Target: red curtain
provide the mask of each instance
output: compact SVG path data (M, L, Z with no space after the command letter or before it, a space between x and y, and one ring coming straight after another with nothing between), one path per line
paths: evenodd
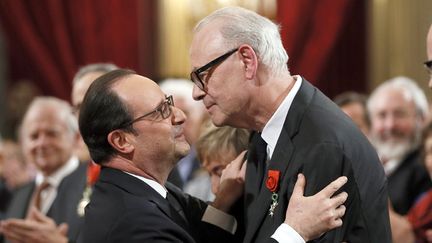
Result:
M155 75L155 71L156 29L156 1L125 0L76 0L70 1L48 0L0 0L0 23L6 39L7 51L9 58L9 68L8 72L10 80L28 79L37 84L44 94L56 96L68 100L70 96L72 78L79 66L97 62L111 62L121 67L131 68L142 74L150 77ZM139 56L145 54L145 59Z
M283 42L290 58L288 65L292 74L300 74L319 88L330 97L347 90L362 92L366 91L366 37L365 33L366 9L366 1L342 0L278 0L277 20L281 25L281 31Z

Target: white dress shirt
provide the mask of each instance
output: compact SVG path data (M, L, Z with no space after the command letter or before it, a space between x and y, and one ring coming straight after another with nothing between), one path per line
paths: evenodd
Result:
M299 90L302 82L301 76L294 76L295 81L294 85L280 105L264 127L261 136L267 144L267 159L270 160L274 151L285 121L289 110L295 96ZM279 226L275 232L271 237L280 243L284 242L295 243L305 243L304 239L292 228L287 224L284 223Z
M79 165L79 161L77 157L73 156L63 165L56 171L52 174L46 177L41 172L37 172L35 180L36 188L40 185L45 181L51 185L49 187L41 192L41 213L46 214L50 208L57 195L57 190L59 185L63 179L77 169Z
M236 219L232 216L222 211L215 208L210 205L209 204L201 220L219 227L233 234L236 232L237 227L237 223ZM126 173L143 181L152 188L164 198L166 198L167 194L166 188L157 182L153 180L145 178L144 177L129 173L124 171Z

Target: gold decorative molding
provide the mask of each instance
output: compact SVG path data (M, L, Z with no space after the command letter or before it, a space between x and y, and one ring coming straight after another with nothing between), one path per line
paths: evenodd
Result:
M158 66L159 77L164 78L176 77L179 78L189 78L190 66L188 51L192 36L192 29L198 21L215 10L222 7L231 5L240 6L253 10L272 19L276 18L276 0L159 0L159 39L159 61Z

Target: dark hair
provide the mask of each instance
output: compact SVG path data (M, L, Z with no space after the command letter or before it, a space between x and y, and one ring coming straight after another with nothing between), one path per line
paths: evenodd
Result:
M96 79L90 86L83 100L79 116L79 128L84 141L89 149L90 155L94 162L101 164L108 161L116 152L108 142L107 137L110 132L116 129L123 129L126 131L135 133L135 131L132 126L122 127L122 125L132 120L132 116L126 104L124 104L116 93L112 91L112 85L130 75L135 74L133 70L119 69L107 73Z
M336 96L333 100L339 107L342 107L353 103L357 103L361 105L363 107L364 113L363 111L364 116L364 120L365 120L367 125L370 126L371 124L368 110L367 109L367 96L363 94L355 92L349 91L340 94Z

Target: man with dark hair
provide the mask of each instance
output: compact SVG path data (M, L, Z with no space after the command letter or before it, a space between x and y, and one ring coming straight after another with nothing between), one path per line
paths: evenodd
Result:
M100 178L95 185L91 200L85 211L85 225L82 240L86 242L239 242L232 234L236 231L237 225L236 220L227 213L233 204L243 192L243 182L245 167L242 154L229 164L223 174L215 200L209 205L185 194L170 183L166 183L168 175L181 157L188 153L190 148L183 133L183 124L186 118L183 112L175 106L172 97L164 94L156 83L129 70L116 70L101 76L91 85L83 101L79 117L80 131L94 161L102 166ZM345 211L340 209L337 215L332 214L346 199L346 193L331 197L347 180L342 177L335 181L315 196L305 198L302 191L305 181L302 177L296 185L295 198L287 211L293 223L301 225L304 218L320 217L312 223L306 226L308 236L314 236L335 227L335 218Z

